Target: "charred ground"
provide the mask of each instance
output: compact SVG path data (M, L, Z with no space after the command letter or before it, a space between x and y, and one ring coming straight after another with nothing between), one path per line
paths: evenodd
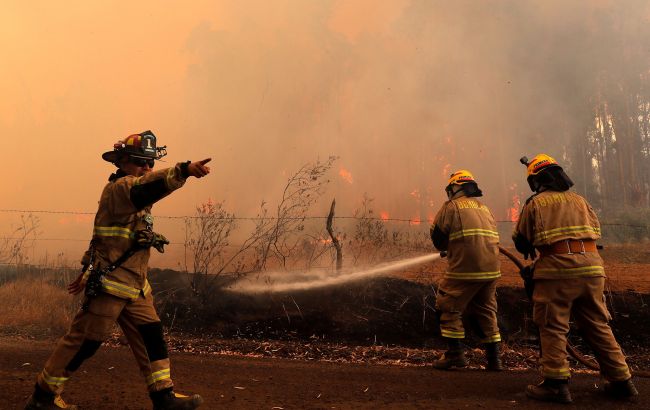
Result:
M263 356L352 361L397 361L416 364L429 362L435 354L430 351L444 348L439 333L435 310L436 282L444 268L444 260L431 266L337 287L285 293L241 294L217 286L209 295L194 295L182 285L184 278L174 271L152 271L153 286L159 290L158 302L161 316L172 336L172 343L181 351L189 344L192 351L238 351L245 354L259 354ZM645 274L649 266L644 263L644 249L631 256L628 248L608 248L606 252L608 278L606 295L609 309L614 319L611 325L633 368L650 368L650 344L645 336L650 333L650 309ZM499 323L506 346L506 360L512 367L536 369L537 332L532 321L532 307L520 285L518 274L510 264L504 261L501 285L498 289ZM480 348L471 318L466 318L467 344L470 349ZM572 343L585 353L590 354L589 347L582 342L579 329L574 326L570 335ZM477 349L477 367L483 357Z

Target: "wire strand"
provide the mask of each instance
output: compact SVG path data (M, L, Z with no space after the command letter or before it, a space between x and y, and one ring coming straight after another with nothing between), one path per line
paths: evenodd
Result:
M0 209L0 213L29 214L56 214L79 215L96 215L92 212L78 211L42 210L3 209ZM335 216L334 219L374 220L386 222L407 222L413 225L417 225L429 223L429 219L417 219L370 217L346 216ZM272 216L242 217L229 216L225 217L217 217L217 219L250 220L254 221L263 219L270 220L284 219L293 220L323 220L329 218L325 216L284 217L280 218ZM180 220L187 219L200 219L210 217L208 216L180 216L156 215L155 217L161 219L176 219ZM614 226L638 228L650 229L650 225L642 225L618 223L611 223L603 222L600 226ZM506 220L494 220L498 223L509 223L513 224L518 221Z

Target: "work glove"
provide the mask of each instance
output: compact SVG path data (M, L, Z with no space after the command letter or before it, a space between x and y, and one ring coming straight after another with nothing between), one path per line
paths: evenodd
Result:
M524 288L527 295L530 300L532 300L535 285L534 276L534 265L533 264L526 266L519 271L520 275L524 282Z
M164 235L148 230L141 230L136 232L135 237L139 247L144 248L154 247L159 253L164 253L164 246L170 243Z
M537 257L536 251L534 247L531 247L523 252L522 251L524 259L527 260L530 258L531 261L534 261Z
M528 265L521 269L519 273L521 278L525 280L529 280L533 278L534 266L533 264L529 265Z
M535 260L537 256L535 248L531 242L524 236L520 233L515 232L513 236L513 241L517 250L518 251L523 254L525 260L529 260L529 256L531 261Z
M139 230L135 232L135 239L137 243L140 248L148 248L152 246L156 235L154 232L148 229L142 229L144 230Z
M164 245L168 245L170 243L164 235L156 233L154 233L154 239L152 243L152 247L154 247L158 252L163 253L164 253Z

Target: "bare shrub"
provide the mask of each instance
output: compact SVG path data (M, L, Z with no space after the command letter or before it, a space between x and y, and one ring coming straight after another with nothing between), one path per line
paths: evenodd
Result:
M354 233L350 239L349 244L352 250L353 264L355 265L362 260L372 262L376 260L378 255L383 249L387 245L389 234L384 222L376 217L375 211L372 207L373 199L366 192L364 194L361 207L354 211L354 217L356 221L354 228Z
M354 265L362 263L374 263L391 259L408 254L426 252L432 250L430 239L426 230L419 227L414 229L410 224L398 228L390 225L392 221L385 221L378 217L373 207L374 199L365 193L360 207L354 211L355 224L353 228L353 234L348 242Z
M197 207L196 217L186 219L185 258L185 272L191 272L191 287L194 294L208 297L219 283L218 277L225 274L237 277L265 270L269 261L286 268L289 264L289 257L301 254L300 250L309 248L310 261L314 261L327 251L328 247L314 239L319 234L305 234L306 214L323 193L325 185L330 181L323 178L337 158L332 156L325 162L318 161L304 165L288 179L281 198L274 213L270 213L266 202L261 202L257 217L253 218L254 226L239 246L230 246L230 238L238 227L236 216L224 209L224 203L210 201ZM310 248L305 245L310 242L314 245ZM187 264L191 260L191 269Z
M191 283L192 290L196 293L205 281L207 275L215 269L223 268L224 260L224 251L229 244L229 238L232 231L236 226L234 216L223 208L223 202L214 202L210 200L196 208L196 218L185 218L185 251L191 253L192 269L193 275ZM187 272L187 255L184 261Z
M324 162L317 161L314 163L304 164L298 171L289 178L284 188L283 193L268 229L263 234L258 246L256 247L260 270L264 270L270 258L274 259L283 267L287 267L288 257L296 251L301 242L300 234L305 230L305 218L312 205L320 198L324 191L325 187L330 181L324 177L338 157L331 156Z
M310 232L306 232L301 238L301 242L292 255L292 259L295 259L295 264L302 267L307 270L315 268L321 269L332 268L337 257L336 250L331 239L327 237L327 232L324 228L320 230L314 226Z
M40 219L32 214L21 214L19 223L7 237L0 238L0 262L7 264L12 264L18 266L22 266L28 263L29 259L28 252L32 247L38 233L38 228L40 224Z
M223 274L239 276L246 274L257 266L257 262L247 264L247 257L264 232L268 229L269 222L264 216L266 212L263 203L257 218L253 230L245 241L233 250L230 244L230 237L234 230L238 227L235 215L224 209L224 202L214 202L210 200L196 208L196 218L185 218L185 237L184 246L186 254L184 260L186 273L190 271L187 264L188 254L192 262L190 287L195 295L207 295L214 287L216 279Z

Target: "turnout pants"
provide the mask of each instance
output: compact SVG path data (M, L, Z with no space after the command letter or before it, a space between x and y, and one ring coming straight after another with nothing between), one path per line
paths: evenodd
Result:
M461 339L465 337L465 332L462 320L463 313L468 313L474 320L480 333L481 343L492 343L502 341L497 323L496 280L484 281L470 281L444 278L439 285L436 308L440 315L440 323L441 335L446 338Z
M604 277L593 277L589 278L553 279L536 279L533 296L534 306L534 321L540 330L541 352L540 362L542 375L546 378L555 379L566 379L570 377L570 372L566 349L567 337L570 328L569 321L572 315L584 338L594 351L596 359L600 365L601 373L607 381L621 381L629 379L631 375L620 347L615 338L608 323L611 318L604 301Z
M87 311L81 310L76 315L67 334L60 339L37 380L40 387L55 394L61 394L65 383L84 361L95 353L103 341L109 337L116 323L118 323L127 339L150 392L154 392L173 386L170 374L170 362L160 320L155 310L151 293L142 294L135 300L122 299L103 292L91 300Z

